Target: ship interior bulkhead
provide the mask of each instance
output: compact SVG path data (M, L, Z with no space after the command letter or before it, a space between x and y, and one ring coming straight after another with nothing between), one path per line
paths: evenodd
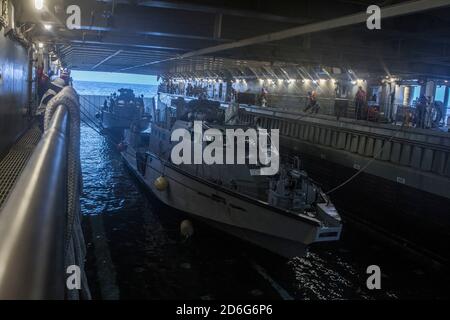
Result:
M450 0L304 0L300 1L168 0L153 1L109 0L0 0L0 299L257 299L384 299L449 298L450 229ZM217 131L224 142L229 130L258 130L253 142L261 144L261 131L274 132L266 144L277 140L279 147L267 151L272 160L280 156L279 171L266 177L260 167L243 164L210 166L200 163L177 165L169 154L175 143L169 140L176 129L192 132L194 148L196 129ZM155 76L155 92L151 97L134 95L131 86L107 95L83 94L70 74L79 71L97 73ZM381 269L383 287L369 286L369 266ZM211 147L213 138L204 137L199 144Z

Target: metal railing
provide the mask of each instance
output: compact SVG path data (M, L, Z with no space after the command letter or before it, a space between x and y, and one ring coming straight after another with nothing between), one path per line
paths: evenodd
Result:
M50 123L49 129L45 133L17 182L0 214L0 299L64 299L65 292L64 261L64 235L66 227L67 197L67 176L69 125L69 113L66 106L60 105L57 109Z

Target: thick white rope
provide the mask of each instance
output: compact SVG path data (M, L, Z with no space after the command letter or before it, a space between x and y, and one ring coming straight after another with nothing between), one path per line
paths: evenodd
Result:
M86 248L81 227L81 216L79 199L82 188L81 166L80 159L80 107L79 98L73 87L66 87L48 103L45 114L44 127L46 131L49 128L50 122L58 106L64 105L68 108L69 116L69 128L70 132L69 139L67 189L68 193L67 206L67 221L65 237L65 268L72 265L78 266L81 271L81 291L75 290L66 290L66 298L71 300L82 299L91 299L91 296L84 268L84 262L86 254Z

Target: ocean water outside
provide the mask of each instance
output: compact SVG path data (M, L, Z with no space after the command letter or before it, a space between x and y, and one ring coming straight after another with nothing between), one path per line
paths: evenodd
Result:
M116 83L108 82L95 82L75 80L73 83L74 88L76 89L79 94L83 96L87 95L94 96L108 96L122 88L131 89L134 91L135 95L139 95L143 94L147 98L151 98L155 96L157 92L157 85L133 84Z

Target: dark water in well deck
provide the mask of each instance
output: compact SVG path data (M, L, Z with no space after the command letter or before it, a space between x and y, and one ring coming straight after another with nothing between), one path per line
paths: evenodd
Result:
M178 230L181 219L177 213L161 205L141 188L122 162L114 145L85 125L82 129L81 154L84 185L84 193L81 200L88 251L87 265L89 281L94 298L155 299L280 299L280 290L275 290L272 286L280 286L296 299L374 299L419 298L449 298L448 288L449 280L442 271L432 271L420 266L393 249L385 246L346 225L342 242L314 247L306 257L286 261L195 222L195 236L188 243L181 241ZM382 290L372 292L366 288L366 267L373 264L380 265L382 272ZM264 275L272 278L267 280Z

